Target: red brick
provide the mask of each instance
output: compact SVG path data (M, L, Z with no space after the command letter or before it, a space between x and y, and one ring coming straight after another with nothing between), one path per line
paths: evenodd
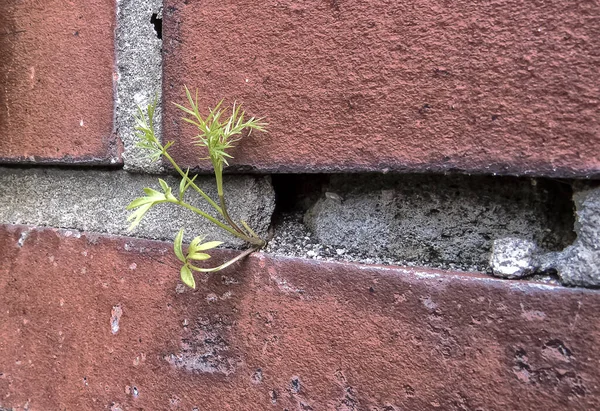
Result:
M280 409L381 410L470 409L503 410L559 409L598 409L600 405L600 320L600 293L592 290L570 289L523 282L512 282L473 275L392 267L385 268L284 258L258 254L222 273L198 278L198 290L181 292L176 261L171 255L171 244L85 234L79 238L71 233L4 225L0 230L0 407L25 407L31 410L145 409L256 410ZM112 328L118 319L118 331Z
M242 102L251 115L268 116L270 134L255 133L237 150L234 163L240 169L283 172L402 170L407 171L462 170L472 172L558 176L600 176L600 110L599 106L600 24L596 2L518 2L506 0L485 3L460 0L451 2L367 0L355 1L227 0L195 2L165 0L165 75L164 90L167 101L183 101L183 84L199 89L199 104L206 108L221 100ZM165 127L168 139L178 141L174 149L180 161L194 166L204 154L191 144L192 127L179 121L181 114L173 105L166 104Z
M115 5L114 0L61 1L3 0L0 5L3 22L0 33L0 126L3 135L0 141L0 162L88 163L101 164L119 161L119 150L113 123L113 96Z

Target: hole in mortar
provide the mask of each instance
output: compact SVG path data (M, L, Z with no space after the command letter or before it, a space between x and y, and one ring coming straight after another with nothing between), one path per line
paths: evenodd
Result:
M365 262L371 264L411 265L484 272L487 268L493 240L505 237L526 238L536 242L543 252L562 250L575 240L572 180L538 179L491 176L401 174L274 174L272 178L277 205L272 219L273 236L267 251L291 256Z
M158 39L162 39L162 19L160 16L159 18L157 13L153 13L150 20L151 24L153 24L156 35Z

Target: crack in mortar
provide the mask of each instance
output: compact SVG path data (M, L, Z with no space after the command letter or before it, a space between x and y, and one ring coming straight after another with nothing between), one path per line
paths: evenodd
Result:
M600 235L600 195L591 183L476 176L392 175L359 175L275 175L271 177L227 176L231 213L247 221L264 237L271 222L271 239L264 252L286 256L400 266L432 267L455 271L484 271L497 276L508 276L497 270L510 262L522 272L505 271L512 278L526 278L553 284L557 283L557 274L562 284L589 287L600 286L598 239ZM144 186L157 187L156 176L114 171L67 169L38 167L26 168L0 168L0 223L45 226L171 240L180 227L186 226L186 242L199 233L226 240L226 247L243 247L242 242L227 236L203 220L167 205L151 210L135 233L126 233L126 205L139 194ZM214 180L209 175L198 179L210 195L215 196ZM175 188L178 178L165 176L166 181ZM501 258L490 259L493 250L502 251ZM25 235L17 241L19 245L26 244ZM577 212L577 225L575 219L573 191ZM500 242L512 238L507 247ZM526 249L518 249L519 244L527 245ZM273 211L276 196L277 208Z
M511 236L536 244L535 249L544 255L569 256L576 238L573 193L588 187L591 183L526 178L454 175L360 175L282 175L273 177L277 200L272 230L274 234L266 249L268 253L321 260L438 268L456 271L477 271L495 275L490 266L490 257L495 240ZM557 277L564 285L594 286L600 274L592 265L585 265L593 272L577 282L556 275L555 264L546 263L550 270L532 270L526 274L528 279L549 284L558 284ZM567 267L563 260L560 266ZM591 214L586 221L592 221Z

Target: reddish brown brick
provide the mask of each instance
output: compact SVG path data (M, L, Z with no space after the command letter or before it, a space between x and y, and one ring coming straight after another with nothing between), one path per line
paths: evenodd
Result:
M2 134L0 141L0 162L24 162L109 164L119 161L119 150L113 124L114 40L115 18L115 2L111 0L64 1L2 0L0 6L3 22L0 33L0 127Z
M167 101L183 101L183 84L199 89L199 104L205 108L221 100L242 102L252 115L268 117L270 134L255 133L235 152L237 168L279 172L348 171L423 171L460 170L472 172L558 176L600 176L600 110L599 105L600 27L597 2L518 2L506 0L485 3L462 0L449 2L368 0L354 1L237 0L190 2L182 0L165 0L165 94ZM166 105L165 129L169 139L178 141L174 149L180 161L195 166L204 154L189 141L195 130L178 120L181 114L171 103Z
M529 410L533 409L588 410L600 408L600 320L600 293L592 290L570 289L532 283L506 281L468 274L299 260L258 254L222 273L199 278L196 292L182 288L170 244L50 230L3 225L0 236L0 407L36 410L74 409L217 410L426 410L430 409Z

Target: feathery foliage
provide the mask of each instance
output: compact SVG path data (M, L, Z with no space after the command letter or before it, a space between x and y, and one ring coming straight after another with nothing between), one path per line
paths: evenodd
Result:
M228 152L242 137L245 131L249 132L253 130L264 131L267 124L253 117L245 121L245 114L240 105L234 104L230 111L223 107L223 101L219 102L206 116L201 115L197 103L197 93L195 101L187 87L184 87L190 108L176 103L176 106L189 116L182 119L197 127L200 133L194 137L197 145L206 147L209 156L204 159L210 159L214 170L219 198L219 204L198 187L195 182L197 176L189 177L189 168L184 172L167 151L174 143L168 141L164 146L155 135L154 126L158 99L154 99L148 106L145 112L139 107L135 117L136 125L136 135L139 139L137 146L148 151L151 159L156 161L163 157L168 160L181 177L177 195L173 195L172 188L162 179L158 179L161 191L150 188L144 188L145 196L134 199L126 208L133 211L128 218L131 223L129 230L133 230L153 206L164 203L171 203L189 209L229 233L249 243L251 247L236 257L216 267L211 268L197 267L197 262L206 261L212 257L206 251L222 245L222 241L212 241L204 242L204 236L195 236L184 254L183 243L183 228L179 231L174 240L174 252L177 258L183 265L180 271L181 280L190 288L195 288L195 280L192 271L205 272L214 272L225 268L265 245L265 241L254 232L245 221L240 220L240 226L231 218L227 211L222 179L223 165L229 165L227 159L233 158ZM216 216L203 211L184 200L185 193L191 187L215 210Z

